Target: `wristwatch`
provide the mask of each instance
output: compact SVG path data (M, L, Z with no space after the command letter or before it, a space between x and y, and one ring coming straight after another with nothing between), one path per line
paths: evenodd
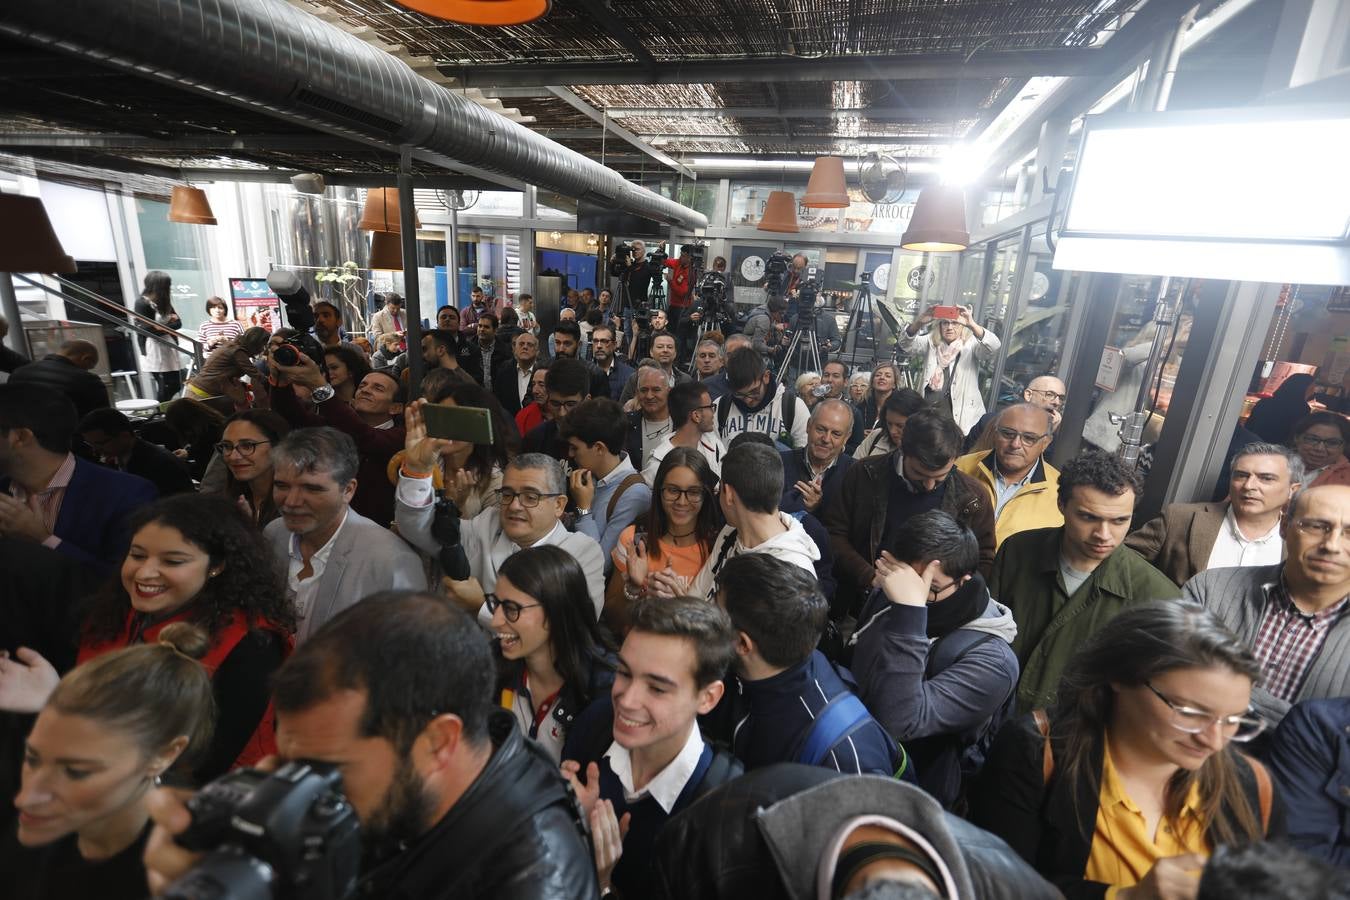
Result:
M322 403L332 398L335 394L335 389L330 385L325 384L318 387L312 391L311 398L315 403Z
M575 513L577 517L581 517L590 515L590 509L579 507L575 509Z

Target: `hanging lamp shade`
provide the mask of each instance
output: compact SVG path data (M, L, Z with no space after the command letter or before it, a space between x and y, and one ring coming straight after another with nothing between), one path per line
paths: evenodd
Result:
M935 185L924 188L919 195L912 218L901 240L901 249L923 252L951 252L965 250L970 240L966 222L964 190L944 185Z
M398 190L394 188L373 188L368 190L359 225L360 230L391 233L396 235L401 232L400 204ZM414 210L414 225L420 229L421 223Z
M466 25L493 26L507 26L525 24L539 19L549 11L550 0L396 0L400 5L439 19Z
M0 271L6 272L67 273L76 271L76 264L72 257L66 254L55 233L42 201L37 197L0 193Z
M374 270L403 270L403 259L400 235L388 232L374 231L371 236L370 254L368 268Z
M767 199L765 211L757 230L785 233L799 233L796 210L797 202L794 195L787 191L772 191Z
M204 189L188 186L175 186L172 190L168 220L176 223L207 225L216 225L217 222Z
M850 205L845 176L843 159L839 157L818 157L815 161L805 194L800 205L810 208L846 208Z

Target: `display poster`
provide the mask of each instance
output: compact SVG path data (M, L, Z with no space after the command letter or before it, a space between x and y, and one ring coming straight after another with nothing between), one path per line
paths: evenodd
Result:
M230 289L234 318L245 327L264 327L270 334L282 325L281 300L270 288L265 278L230 278Z
M1095 386L1109 392L1114 392L1117 388L1124 369L1125 358L1123 352L1118 347L1104 346L1095 381Z

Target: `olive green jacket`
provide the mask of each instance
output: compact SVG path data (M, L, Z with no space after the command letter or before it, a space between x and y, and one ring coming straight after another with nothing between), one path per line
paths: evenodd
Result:
M1116 614L1135 603L1180 597L1180 589L1136 552L1122 545L1103 561L1072 597L1067 596L1059 573L1062 527L1022 531L1007 538L999 548L988 585L994 598L1011 609L1018 631L1012 646L1022 670L1018 690L1018 712L1051 706L1063 670L1071 655Z

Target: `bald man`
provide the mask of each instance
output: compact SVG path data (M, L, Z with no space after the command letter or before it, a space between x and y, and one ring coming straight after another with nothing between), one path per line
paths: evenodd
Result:
M1031 380L1021 394L1023 402L1042 407L1050 413L1052 418L1052 438L1042 451L1045 456L1050 453L1054 444L1053 433L1057 431L1061 423L1063 410L1067 399L1067 389L1065 383L1054 375L1041 375ZM964 446L964 453L971 453L999 411L989 411L981 417L967 434Z
M94 344L83 340L70 340L59 346L58 351L16 369L10 377L12 383L40 384L61 391L73 402L81 418L91 411L111 406L107 390L99 375L92 372L99 362L99 350Z
M1254 706L1273 725L1281 720L1292 704L1307 700L1350 696L1350 486L1326 486L1299 491L1280 527L1287 553L1284 562L1275 565L1210 569L1196 575L1184 587L1183 596L1211 608L1252 650L1262 666L1262 685L1251 692Z
M1054 421L1050 411L1036 403L1021 403L1005 408L997 414L993 431L993 450L969 453L957 459L956 468L977 479L989 490L995 511L997 545L1019 531L1060 526L1064 520L1058 504L1059 471L1044 460L1044 453L1052 441Z

